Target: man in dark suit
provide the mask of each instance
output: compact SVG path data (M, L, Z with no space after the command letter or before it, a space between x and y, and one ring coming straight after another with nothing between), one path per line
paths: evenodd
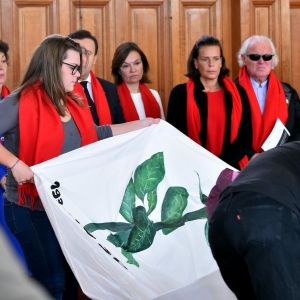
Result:
M91 69L96 64L98 49L98 44L97 40L89 31L83 30L79 30L69 34L69 37L81 45L83 51L82 60L82 67L80 81L86 95L94 121L96 125L117 124L125 122L120 104L118 95L114 84L106 80L96 77Z
M299 97L295 89L291 85L281 82L277 77L274 71L279 62L279 60L274 43L269 37L262 35L254 35L249 37L243 42L238 54L238 63L241 68L236 81L237 85L242 87L245 91L249 100L252 123L252 148L248 154L249 158L253 155L262 151L261 147L273 129L277 119L280 119L290 133L289 141L296 141L300 140L300 104Z
M250 299L277 300L300 300L300 166L300 142L291 142L262 153L251 161L241 172L233 182L222 193L218 204L209 222L209 242L214 256L219 266L222 275L226 283L239 299L246 300Z

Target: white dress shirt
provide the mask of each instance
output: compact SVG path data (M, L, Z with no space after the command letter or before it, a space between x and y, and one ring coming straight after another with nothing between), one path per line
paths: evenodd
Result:
M266 80L262 83L261 84L257 82L252 78L250 78L251 83L257 98L258 103L262 114L263 114L266 100L267 90L268 80Z

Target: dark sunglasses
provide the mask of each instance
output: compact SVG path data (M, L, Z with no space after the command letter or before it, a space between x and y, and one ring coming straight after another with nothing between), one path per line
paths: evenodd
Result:
M69 66L72 71L72 75L74 75L78 72L76 71L81 72L81 66L76 64L74 65L64 62L61 62L64 64L68 66Z
M251 59L249 60L256 61L260 60L261 57L264 61L270 61L273 57L275 55L271 54L266 54L262 55L256 54L248 54L247 56Z

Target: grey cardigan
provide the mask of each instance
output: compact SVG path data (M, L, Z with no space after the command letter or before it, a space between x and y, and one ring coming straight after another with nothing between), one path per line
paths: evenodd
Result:
M13 93L0 102L0 136L4 136L5 146L9 151L18 156L19 142L20 135L19 134L19 93ZM64 135L64 139L63 146L61 154L74 150L80 147L81 139L79 131L73 119L67 122L63 122ZM14 178L10 170L8 170L5 196L7 200L11 202L18 203L17 183ZM97 126L95 125L97 133L99 140L102 139L107 138L112 136L112 131L110 125Z

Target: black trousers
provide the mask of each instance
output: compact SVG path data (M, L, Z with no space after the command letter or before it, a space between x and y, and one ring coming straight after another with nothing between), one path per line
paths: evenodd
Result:
M220 202L209 224L209 241L213 255L217 262L224 280L237 297L242 300L254 299L267 300L300 300L300 218L293 211L274 200L261 194L250 192L241 192L230 195Z

